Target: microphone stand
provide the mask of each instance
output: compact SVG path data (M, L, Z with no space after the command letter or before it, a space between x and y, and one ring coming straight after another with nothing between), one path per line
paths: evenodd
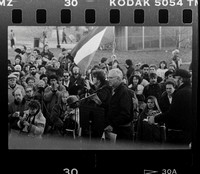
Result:
M75 108L73 109L77 109L80 105L81 102L94 96L97 95L97 92L105 87L107 85L104 85L98 89L96 91L95 90L93 94L88 95L88 91L87 94L84 98L79 99L79 100L74 102L70 104L68 104L65 106L75 105ZM92 130L91 125L92 127L92 122L93 121L89 120L89 140L91 141L92 135L92 131L91 128Z

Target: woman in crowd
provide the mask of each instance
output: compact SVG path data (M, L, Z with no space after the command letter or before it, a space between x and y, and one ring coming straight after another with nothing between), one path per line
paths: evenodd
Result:
M168 72L167 65L166 61L161 61L159 64L159 68L157 70L157 75L163 79L165 78L165 75L164 75L167 70Z
M143 94L144 86L139 83L141 83L141 79L140 76L136 75L133 75L132 77L131 75L130 82L131 83L128 87L135 92L136 95L140 95Z
M61 100L56 104L55 105L52 110L50 117L50 118L52 125L52 131L51 133L55 135L55 134L57 135L61 135L63 134L64 120L67 110L67 98L69 97L69 93L66 91L62 91L61 96Z
M14 62L13 67L16 65L20 65L23 69L24 63L22 62L22 58L21 55L17 54L15 57L15 58Z
M161 142L163 141L163 137L160 125L158 124L149 124L148 121L148 117L151 116L155 116L161 113L160 107L159 107L157 99L153 96L149 96L147 99L147 104L145 108L139 116L139 118L137 128L137 140L141 142L148 142L150 143Z

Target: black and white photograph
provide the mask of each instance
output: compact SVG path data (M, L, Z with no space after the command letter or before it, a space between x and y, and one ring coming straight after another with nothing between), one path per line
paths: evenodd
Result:
M25 149L30 150L146 150L153 149L191 149L195 133L196 117L193 113L192 88L192 58L193 49L192 45L193 31L191 26L7 26L8 72L7 76L8 80L8 149L13 150Z

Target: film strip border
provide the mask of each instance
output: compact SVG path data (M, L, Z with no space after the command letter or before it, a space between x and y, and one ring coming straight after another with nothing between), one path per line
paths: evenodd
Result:
M193 25L193 23L198 22L198 0L47 0L0 0L0 13L2 18L6 19L4 25L65 25L131 25L180 25Z
M159 9L157 15L158 17L154 20L156 21L160 24L168 24L171 18L168 9ZM83 15L85 24L90 24L94 25L96 22L97 15L96 14L96 10L94 9L86 9ZM109 13L107 19L110 24L120 24L121 18L121 11L118 9L112 9L107 13ZM137 9L133 11L132 20L131 24L144 24L145 18L145 11L142 9ZM60 23L65 24L69 24L73 23L72 20L72 15L74 15L70 9L62 9L59 15L60 19ZM43 24L47 23L48 13L46 9L37 9L35 13L35 22L39 24ZM181 23L185 24L191 24L193 21L193 13L191 9L183 9L181 13L182 13ZM15 24L19 24L23 23L23 10L19 9L13 9L12 12L12 23Z

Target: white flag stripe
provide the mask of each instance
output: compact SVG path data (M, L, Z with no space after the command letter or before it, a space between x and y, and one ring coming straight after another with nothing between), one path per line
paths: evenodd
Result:
M74 57L74 62L77 64L85 57L95 52L98 48L101 42L103 36L107 28L106 26L106 28L97 34L93 37L86 43L80 48L76 54L75 59Z

